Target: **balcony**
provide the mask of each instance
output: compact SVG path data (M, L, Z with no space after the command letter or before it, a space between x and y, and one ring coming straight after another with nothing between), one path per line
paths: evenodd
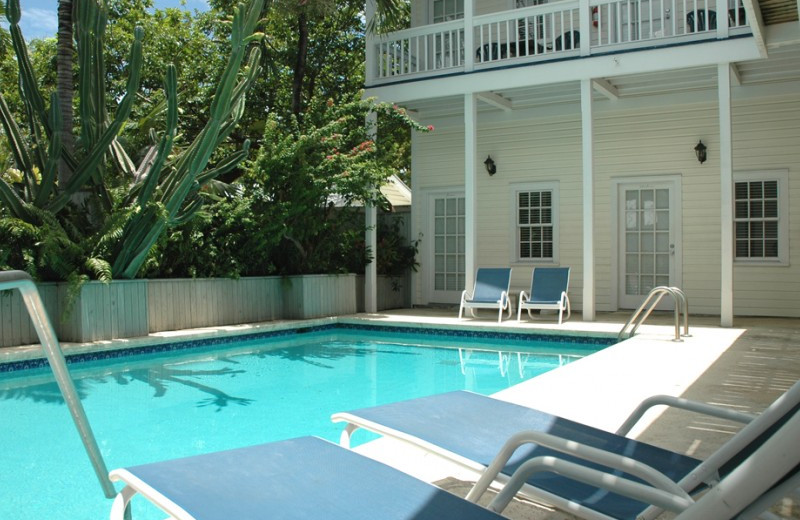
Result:
M563 0L550 3L413 28L378 36L369 37L367 41L367 84L372 86L452 74L618 52L749 34L746 13L741 0Z

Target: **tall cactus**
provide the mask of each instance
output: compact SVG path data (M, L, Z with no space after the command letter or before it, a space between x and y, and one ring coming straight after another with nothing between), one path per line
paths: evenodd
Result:
M82 151L73 157L61 146L59 135L61 124L58 97L51 96L48 110L38 87L19 26L20 14L19 0L7 0L5 12L20 70L20 91L27 119L28 136L23 136L0 92L0 120L10 145L17 169L22 172L23 183L12 185L0 178L0 202L14 217L33 224L42 209L58 216L72 202L79 191L91 193L102 212L95 232L94 249L87 252L87 259L100 257L110 265L114 278L133 278L141 267L154 244L167 227L191 217L202 204L198 194L203 185L235 167L248 154L249 142L211 169L207 168L214 149L228 136L243 114L245 96L259 72L260 52L258 46L252 46L245 69L241 71L250 44L263 36L255 31L265 0L253 0L236 8L231 31L231 53L211 104L210 117L204 128L188 147L177 152L173 148L178 122L177 75L174 66L168 66L165 79L167 114L165 132L137 168L116 139L130 115L141 77L143 31L136 28L127 67L128 77L125 93L111 118L106 112L105 67L103 59L103 44L107 18L106 10L95 0L77 2L76 27ZM103 169L110 160L129 180L130 190L115 203L104 183ZM64 187L57 184L58 158L64 159L74 172Z
M216 90L211 106L210 117L203 129L187 149L180 154L171 166L162 171L160 165L169 151L177 122L176 87L174 68L167 73L166 87L168 110L168 130L159 146L159 152L146 177L138 198L140 208L126 224L114 256L112 271L114 277L132 278L140 268L155 242L168 225L181 222L200 208L199 199L195 198L186 206L185 201L198 193L201 185L234 168L247 154L250 141L245 141L243 149L233 154L212 170L204 172L214 150L227 136L243 115L245 95L260 71L260 49L254 46L250 52L246 72L242 78L238 77L249 44L262 36L254 33L263 5L263 0L255 0L248 5L240 4L235 11L231 35L231 53ZM159 185L160 190L154 191L156 181L150 177L164 174L164 180Z

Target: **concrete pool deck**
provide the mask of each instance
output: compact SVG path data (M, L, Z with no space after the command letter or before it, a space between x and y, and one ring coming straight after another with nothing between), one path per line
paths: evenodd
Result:
M755 318L737 319L733 328L716 327L717 317L690 317L690 335L681 342L674 342L673 316L653 315L631 339L495 394L497 398L536 408L611 431L616 430L643 398L656 394L668 394L730 407L743 412L759 413L800 378L800 319ZM700 458L705 458L740 429L739 425L679 411L660 409L647 414L630 435L644 441ZM578 316L559 327L546 317L530 322L511 320L498 325L495 320L457 319L451 309L412 309L371 315L358 315L360 319L373 322L479 326L494 330L520 330L553 329L576 332L618 332L629 316L626 312L600 315L597 322L582 322ZM476 477L435 457L387 439L380 439L357 448L361 452L459 494L465 494ZM513 519L560 519L573 517L561 512L521 501L513 504L504 514ZM800 518L800 506L787 499L773 511L784 518Z

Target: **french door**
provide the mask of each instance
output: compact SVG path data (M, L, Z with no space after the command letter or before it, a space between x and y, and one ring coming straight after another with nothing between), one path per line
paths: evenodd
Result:
M429 229L428 236L432 238L429 246L428 265L431 266L429 280L429 301L433 303L458 303L462 292L465 288L465 200L463 192L440 192L429 195Z
M671 177L662 179L644 180L640 182L620 182L617 187L618 214L618 303L620 308L638 308L652 288L659 286L679 286L681 269L680 260L680 179ZM674 303L664 298L658 308L671 309Z

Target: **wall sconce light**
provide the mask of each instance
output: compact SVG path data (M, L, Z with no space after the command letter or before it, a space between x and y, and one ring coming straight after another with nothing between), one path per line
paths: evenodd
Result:
M496 170L496 165L494 161L491 157L492 156L487 156L487 158L484 162L484 164L489 175L492 176L496 173L497 169Z
M707 159L707 147L700 141L694 148L698 160L702 165Z

